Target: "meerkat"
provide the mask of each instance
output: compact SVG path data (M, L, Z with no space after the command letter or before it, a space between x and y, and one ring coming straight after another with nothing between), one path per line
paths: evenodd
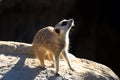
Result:
M59 58L61 54L66 61L70 69L73 70L70 63L69 59L67 55L69 47L69 33L72 27L73 25L74 27L74 20L72 19L65 20L67 19L65 19L61 21L56 24L55 27L50 26L40 29L36 34L33 40L32 45L32 50L34 55L35 53L36 58L38 59L40 63L40 67L44 68L45 66L44 62L46 54L48 54L48 55L54 62L55 70L55 74L58 75L60 74L58 74L59 68Z

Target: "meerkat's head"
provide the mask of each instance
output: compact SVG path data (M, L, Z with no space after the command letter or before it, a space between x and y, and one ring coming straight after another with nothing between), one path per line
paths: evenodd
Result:
M73 19L69 19L67 20L65 19L61 21L55 25L55 32L64 36L65 34L66 36L66 32L67 34L70 30L73 25L74 27L74 20Z

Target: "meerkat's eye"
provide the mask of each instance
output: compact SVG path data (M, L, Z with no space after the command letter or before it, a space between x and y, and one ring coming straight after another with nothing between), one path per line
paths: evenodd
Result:
M56 33L60 33L60 31L57 27L55 30Z
M65 26L69 23L67 21L63 21L65 22L62 22L61 26Z

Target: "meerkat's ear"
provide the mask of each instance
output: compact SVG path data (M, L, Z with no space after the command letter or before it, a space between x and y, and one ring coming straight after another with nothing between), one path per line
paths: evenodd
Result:
M56 27L55 32L59 34L60 33L60 29L58 27L57 29Z

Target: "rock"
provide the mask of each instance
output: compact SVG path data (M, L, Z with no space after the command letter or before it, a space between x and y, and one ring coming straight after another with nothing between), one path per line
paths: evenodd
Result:
M33 45L29 44L20 42L6 41L0 41L0 53L17 53L15 54L19 53L23 54L30 53L31 47Z
M70 53L68 55L71 61L72 66L74 70L74 71L69 70L68 66L64 60L62 59L60 59L60 66L59 70L60 76L55 76L54 73L55 68L51 67L52 63L52 61L46 60L45 59L46 69L42 70L44 69L39 68L39 62L34 58L30 58L26 55L24 55L26 51L27 54L30 50L31 44L22 43L16 42L9 42L0 41L0 75L0 80L119 80L119 77L108 67L104 65L93 61L80 58L76 58L75 56ZM12 53L16 52L16 54L12 54ZM23 52L24 54L21 53ZM5 49L2 49L3 48ZM7 52L8 51L10 52Z

